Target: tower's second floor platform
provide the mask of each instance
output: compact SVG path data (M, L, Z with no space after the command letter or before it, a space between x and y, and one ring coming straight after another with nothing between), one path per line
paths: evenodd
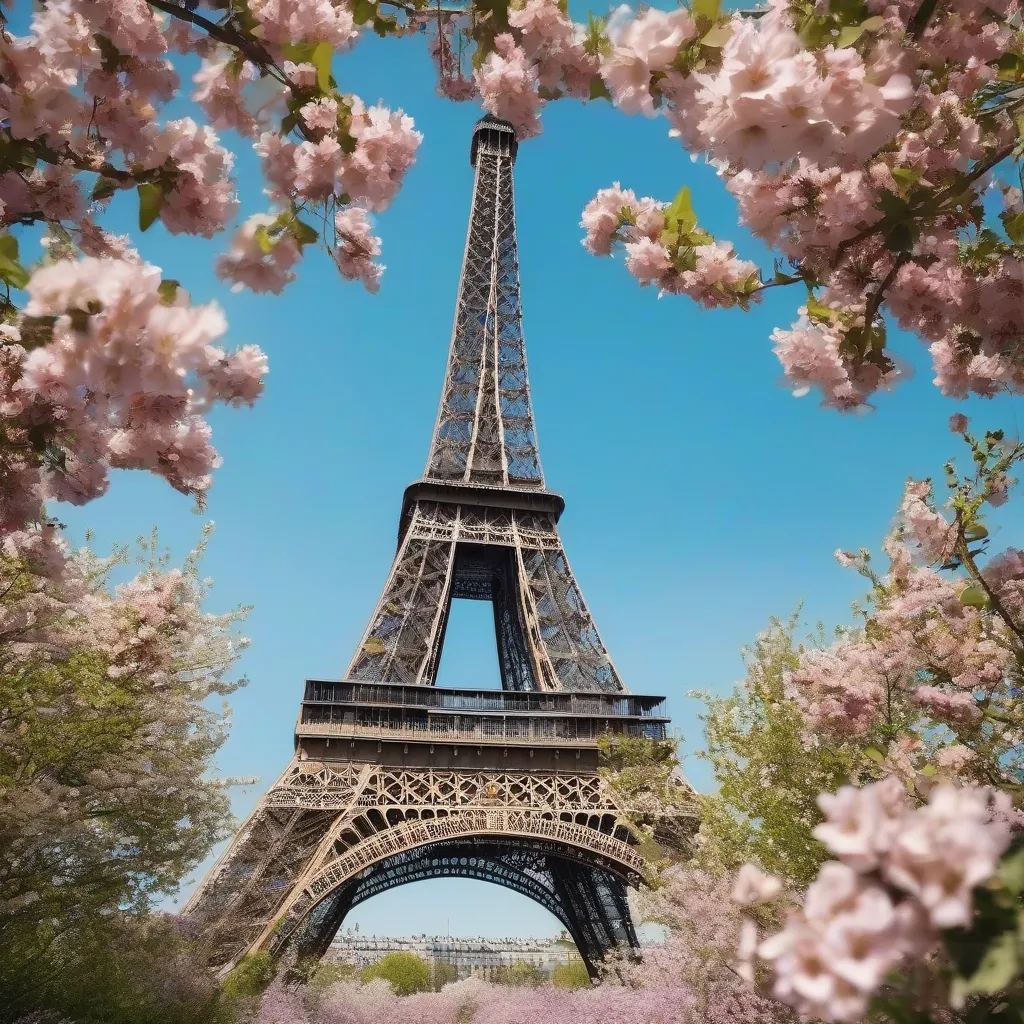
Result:
M396 764L419 759L424 763L486 767L492 760L523 762L521 767L549 768L564 757L594 768L602 737L666 738L668 721L661 696L559 691L511 691L374 682L307 680L301 712L296 727L296 745L310 757L347 760L354 759Z

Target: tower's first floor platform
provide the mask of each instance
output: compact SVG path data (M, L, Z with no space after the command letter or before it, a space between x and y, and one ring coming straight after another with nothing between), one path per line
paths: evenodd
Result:
M574 770L596 770L601 737L644 737L664 740L669 719L663 714L663 697L562 691L512 691L397 684L380 682L307 680L296 732L296 747L300 757L316 760L347 760L398 766L412 765L459 768L504 768L553 770L562 764Z

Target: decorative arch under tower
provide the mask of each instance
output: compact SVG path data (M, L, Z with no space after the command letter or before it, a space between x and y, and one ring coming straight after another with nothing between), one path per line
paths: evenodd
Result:
M513 185L517 143L512 125L486 116L474 126L470 158L475 171L471 214L445 380L425 473L403 494L397 551L386 584L342 681L307 680L295 735L296 757L252 812L183 911L199 926L210 964L226 973L245 955L261 950L321 956L352 907L391 888L430 877L468 877L503 885L537 901L564 924L593 975L602 956L615 947L637 946L626 894L646 870L627 808L598 774L598 743L602 735L666 737L663 698L630 694L619 677L568 563L557 528L565 501L546 488L536 438L522 325ZM491 601L503 690L435 686L451 603L456 597Z

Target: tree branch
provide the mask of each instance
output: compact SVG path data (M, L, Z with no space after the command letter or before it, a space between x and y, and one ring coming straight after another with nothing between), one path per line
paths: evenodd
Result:
M256 64L265 70L276 72L276 76L285 81L283 74L268 51L235 29L220 25L189 9L169 0L147 0L150 6L204 30L211 37L242 52Z
M1024 645L1024 630L1015 621L1005 607L998 595L993 589L978 568L969 550L968 542L964 536L963 525L960 512L957 511L957 527L958 535L955 549L968 573L981 586L988 598L992 608L999 616L1020 642Z
M899 270L909 257L909 252L900 252L893 261L893 265L885 277L871 294L865 309L865 319L864 330L870 332L885 292L894 279Z
M978 164L964 177L952 183L935 194L915 210L911 210L912 217L926 213L931 216L938 216L944 212L940 207L948 200L962 193L964 189L1012 154L1017 144L1016 142L992 153L983 161ZM887 231L895 225L890 217L884 217L838 245L835 258L832 264L833 270L837 267L846 251L852 246L881 231Z

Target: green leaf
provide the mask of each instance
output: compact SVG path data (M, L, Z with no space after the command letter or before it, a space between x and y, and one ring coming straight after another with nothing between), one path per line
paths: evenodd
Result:
M790 275L776 269L773 279L774 282L783 285L792 284L802 279L798 276Z
M883 189L876 204L877 209L886 216L893 220L901 220L910 215L910 207L907 200L897 194L884 190Z
M1021 848L1005 856L1000 865L998 875L1004 886L1015 896L1024 892L1024 847Z
M836 49L848 48L854 45L861 36L864 30L862 25L845 26L840 32L834 44Z
M806 304L808 318L814 321L831 323L838 319L839 314L837 310L833 309L821 302L813 295L809 295Z
M298 118L295 113L288 113L282 120L280 126L280 135L288 135L297 125Z
M705 18L712 22L716 21L721 11L721 0L691 0L691 10L694 16Z
M983 524L977 523L967 528L964 532L965 539L969 541L975 541L980 540L988 536L989 532Z
M693 248L685 246L681 246L678 250L673 261L676 270L680 272L692 271L696 270L697 260Z
M30 276L28 272L21 264L19 260L19 247L17 239L9 234L0 235L0 278L13 288L24 288L28 281Z
M382 38L393 32L397 27L397 18L392 16L376 16L373 22L373 31Z
M865 755L875 762L880 763L885 760L885 755L875 747L869 747L864 750Z
M319 237L318 232L311 226L297 218L291 222L290 233L299 246L316 242Z
M21 335L20 344L28 350L52 343L53 333L58 316L54 315L31 317L23 315L20 320L20 327Z
M665 224L670 229L677 228L682 232L686 233L692 230L697 225L697 218L692 205L690 187L684 186L676 196L672 203L665 211Z
M831 41L832 20L810 15L801 22L798 32L798 37L807 49L816 49L827 41Z
M891 169L892 176L899 186L906 188L910 188L916 185L921 181L921 173L911 168L897 167Z
M356 24L365 24L373 19L377 13L377 5L369 0L351 0L349 7L352 12Z
M243 70L246 60L245 54L239 50L226 64L225 69L230 78L237 82Z
M829 0L827 5L828 13L842 25L850 25L859 23L863 19L867 12L864 0Z
M996 62L996 66L999 70L998 79L1004 81L1019 81L1024 71L1024 61L1019 54L1010 51L1003 54Z
M910 252L916 240L916 232L910 223L901 223L894 226L887 235L886 241L888 248L895 252Z
M307 42L295 43L285 45L282 49L284 56L295 63L310 63L315 46L315 44Z
M139 227L142 232L146 231L157 218L166 198L164 191L159 185L152 183L140 183L137 188L140 203L139 214Z
M909 22L907 26L907 30L909 37L914 38L918 37L927 25L929 21L936 9L938 0L922 0L922 2Z
M956 977L953 982L952 993L954 1005L961 1005L965 997L972 994L991 994L1001 991L1014 979L1019 967L1018 942L1016 933L1010 930L996 936L986 949L976 970L970 977Z
M611 100L611 94L604 82L599 76L595 76L591 81L589 99L593 100L600 99L604 99Z
M701 45L714 49L721 48L728 40L732 34L730 24L724 23L715 26L706 33L700 40Z
M692 230L687 235L687 240L689 244L695 246L708 245L714 243L714 237L710 233L699 230Z
M173 279L163 279L157 289L162 303L165 305L172 305L180 287L180 282Z
M1024 244L1024 211L1015 215L1006 216L1003 222L1006 233L1012 243L1016 245Z
M271 235L266 225L259 225L254 232L254 239L263 253L267 254L271 253L275 245L275 240Z
M19 257L19 244L16 238L10 234L4 233L0 238L0 256L13 262L17 261Z
M880 30L885 25L885 19L881 16L876 15L868 18L860 24L861 29L867 32L872 32Z
M330 73L333 49L328 42L321 42L316 45L311 54L310 61L316 69L317 75L317 85L321 90L326 92L330 87Z
M988 597L982 587L975 583L967 585L960 593L959 596L960 603L969 607L982 608L987 606L989 602Z
M102 201L112 196L118 190L118 182L114 179L102 176L97 179L91 193L91 199L94 201Z

